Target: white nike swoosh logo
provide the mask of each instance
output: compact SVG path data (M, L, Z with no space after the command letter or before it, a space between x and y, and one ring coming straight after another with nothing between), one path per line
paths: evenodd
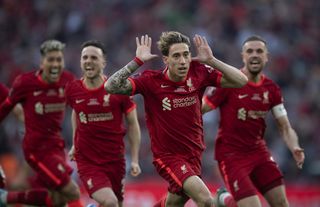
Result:
M241 95L241 94L237 96L239 97L237 98L242 99L248 96L248 94L245 94Z
M76 100L75 103L78 104L84 101L84 99L79 99L81 100Z
M39 95L43 92L41 91L36 91L32 93L34 94L32 95L37 96Z
M169 85L165 85L161 84L161 88L165 88L170 87Z

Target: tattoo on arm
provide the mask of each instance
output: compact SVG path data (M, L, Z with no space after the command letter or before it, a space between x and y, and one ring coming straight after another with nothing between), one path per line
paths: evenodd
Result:
M132 87L131 83L128 79L129 76L139 68L139 65L133 60L132 60L125 66L119 70L110 77L109 77L107 82L105 86L105 88L109 93L122 94L130 95L132 91Z

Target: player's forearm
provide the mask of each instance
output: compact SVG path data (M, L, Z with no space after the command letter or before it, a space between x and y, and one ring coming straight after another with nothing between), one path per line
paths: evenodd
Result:
M132 60L125 66L116 72L111 76L110 76L105 84L105 89L108 93L115 94L125 94L130 95L130 94L132 90L132 86L129 80L128 79L129 76L139 68L141 64L139 64L134 60Z
M213 57L213 58L206 63L212 67L217 69L223 73L223 79L222 86L235 88L244 86L248 81L248 78L238 69L219 60Z
M280 132L284 140L284 141L291 152L293 152L294 149L299 148L300 148L299 141L298 142L298 137L295 131L290 127L291 128L285 129Z
M128 136L131 153L131 158L132 162L138 163L139 161L139 153L141 138L140 130L138 125L136 124L132 126L129 126L128 129Z
M72 143L74 146L75 142L75 136L77 124L76 123L76 114L74 110L72 110L71 119L72 133Z

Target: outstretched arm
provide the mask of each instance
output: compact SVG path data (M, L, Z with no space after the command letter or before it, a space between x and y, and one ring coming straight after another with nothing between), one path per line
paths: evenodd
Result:
M232 88L236 88L244 86L248 81L248 79L241 71L236 68L225 63L219 60L214 57L211 49L209 46L207 41L205 37L201 37L200 35L196 35L193 39L195 46L196 46L197 56L191 59L199 61L205 64L217 69L222 72L223 75L221 81L221 87L227 88L231 87Z
M105 89L109 93L114 94L112 93L119 94L125 94L130 95L132 91L132 87L131 83L128 79L128 77L138 69L144 62L156 57L158 56L151 53L152 38L147 35L145 35L140 38L140 41L138 37L136 37L137 50L136 48L136 58L128 63L128 64L119 70L110 77L108 79L106 83L105 84Z
M293 128L292 128L287 116L288 115L284 115L284 116L279 117L276 119L279 130L284 140L284 141L291 152L296 162L297 167L300 169L302 169L305 157L304 151L300 146L298 142L298 137L296 133Z

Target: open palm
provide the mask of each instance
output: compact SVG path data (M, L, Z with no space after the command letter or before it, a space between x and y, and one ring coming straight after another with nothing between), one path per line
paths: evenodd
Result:
M147 35L143 35L145 36L141 36L140 41L138 37L136 37L136 43L137 47L136 52L136 57L137 57L144 62L154 58L158 56L154 54L151 54L152 38Z
M193 37L194 44L196 48L196 50L197 56L192 58L194 60L196 60L203 63L207 63L209 60L213 58L213 54L211 48L210 48L208 43L205 37L203 37L199 35L195 35L194 39Z

